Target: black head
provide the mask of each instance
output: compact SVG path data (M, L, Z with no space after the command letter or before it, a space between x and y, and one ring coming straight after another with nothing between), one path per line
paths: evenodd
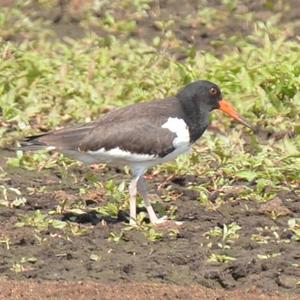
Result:
M217 109L221 110L234 119L238 121L248 127L252 129L251 125L237 113L233 106L222 98L222 93L217 85L209 81L203 80L199 80L201 81L196 81L184 87L177 95L177 97L180 101L185 111L190 115L195 115L195 111L198 111L199 115L208 115L212 110Z
M222 99L222 93L217 85L209 81L204 80L200 80L189 84L182 89L176 96L181 100L187 102L191 101L201 107L209 112L215 109L221 108L219 103Z

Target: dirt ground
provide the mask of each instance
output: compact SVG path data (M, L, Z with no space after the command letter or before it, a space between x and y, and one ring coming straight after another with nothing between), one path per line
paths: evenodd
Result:
M84 227L90 227L88 234L79 237L61 235L59 231L53 229L37 232L28 227L16 228L15 224L20 220L23 214L36 211L47 212L55 209L59 202L58 191L63 191L64 196L80 198L76 184L62 181L58 175L51 171L44 170L39 173L13 168L6 168L11 186L20 187L28 201L24 207L18 209L2 208L0 212L1 237L10 236L10 249L5 248L4 243L0 248L0 267L2 283L1 293L7 293L3 299L7 298L12 288L25 299L45 299L37 291L46 289L50 295L51 288L55 290L61 285L53 282L63 282L62 293L67 296L70 290L79 295L86 294L97 298L95 293L102 291L102 284L114 284L113 290L124 290L125 295L132 295L134 299L147 299L147 293L157 292L158 299L183 299L185 294L190 290L190 286L194 285L195 299L201 299L208 296L216 300L221 295L228 299L239 299L247 294L247 289L253 289L263 294L280 293L280 299L299 292L298 282L300 277L300 270L292 265L299 265L300 255L299 244L282 242L291 238L291 232L283 230L290 216L299 216L300 208L297 193L288 195L282 193L284 208L290 211L289 215L273 220L266 216L256 203L240 203L232 190L227 198L235 198L215 212L203 210L197 200L198 194L186 188L191 181L198 184L205 178L189 177L176 177L170 180L157 174L150 182L151 193L155 192L161 182L165 182L164 188L158 192L162 194L164 189L171 188L179 196L175 202L178 208L177 219L184 222L176 236L165 235L162 241L149 242L140 231L128 231L119 243L108 241L109 232L119 232L126 221L125 212L116 220L106 219L104 223L99 215L87 214L76 220ZM211 250L207 246L209 242L204 235L212 227L237 222L243 229L238 242L231 246L230 254L238 259L226 264L208 263L207 258L210 253L219 251L215 245ZM71 171L78 174L92 172L103 181L113 178L126 177L125 173L117 176L110 168L98 172L85 167L76 167ZM256 227L265 228L263 235L271 240L274 229L279 235L278 241L259 244L249 239L251 235L257 233ZM24 256L38 259L25 264L22 272L16 273L11 269L16 259ZM26 190L27 186L37 188L46 185L47 192L40 194L32 194ZM136 298L131 285L141 286L146 295ZM268 259L258 259L258 255L281 253ZM75 288L67 286L65 282L80 282ZM33 296L26 298L28 291L27 284L34 291ZM3 157L11 156L11 152L2 153L1 166L5 163ZM99 261L90 260L93 253L100 257ZM234 291L238 294L224 294L221 290ZM50 299L69 299L65 297L59 298L60 293ZM20 287L14 280L20 280L24 289ZM96 285L93 292L87 287ZM284 201L286 197L293 201ZM164 291L169 298L164 298ZM162 202L163 206L170 205ZM95 282L101 283L99 287Z
M136 300L164 300L181 299L200 300L205 299L226 300L224 299L237 300L241 299L248 300L295 300L299 298L295 295L291 295L265 294L256 290L226 292L219 290L213 290L204 288L197 286L185 286L161 284L141 284L137 283L115 284L103 284L92 282L75 282L71 283L61 282L40 282L28 281L24 282L4 281L0 281L1 289L0 299L15 300L28 299L32 300L51 299L55 300L60 299L68 300L75 299L96 299L107 300L114 299L119 300L123 299Z
M18 169L8 168L5 164L6 160L12 153L1 151L0 156L0 166L7 172L9 180L6 184L21 189L28 201L22 208L0 208L1 237L10 236L11 242L9 250L1 240L0 249L0 299L183 299L297 299L297 295L300 291L300 252L298 243L286 243L282 241L291 239L291 232L282 230L291 216L296 217L300 215L299 191L289 194L282 193L279 197L285 208L289 210L289 215L273 220L265 215L254 202L245 203L239 202L234 190L228 194L228 203L222 207L221 211L207 211L201 208L197 200L198 194L188 189L189 183L200 184L206 178L188 177L176 177L168 180L162 175L155 175L149 186L153 194L161 183L165 181L164 189L170 188L179 196L175 202L178 208L177 219L185 222L175 237L167 234L162 241L154 242L147 241L141 232L128 231L119 244L108 240L109 233L120 231L126 218L125 213L116 220L105 219L105 222L95 214L84 215L77 222L91 229L88 234L76 237L60 236L59 232L51 229L38 233L27 227L16 228L15 225L24 213L37 211L46 212L56 209L59 202L56 191L62 191L71 197L78 197L78 184L65 182L53 171L43 170L39 173ZM150 42L157 33L157 29L153 24L157 18L164 20L173 17L175 21L175 33L184 44L194 45L197 49L218 50L209 43L224 33L223 40L235 34L246 34L251 32L251 24L226 22L225 26L197 29L179 22L183 15L193 12L197 1L185 1L184 5L179 6L178 1L160 1L161 15L138 20L138 30L132 33L132 37ZM206 247L209 242L204 234L215 226L220 226L236 222L243 228L239 241L232 246L231 253L238 260L223 264L208 263L207 258L210 253L219 251ZM78 38L85 35L79 25L81 14L77 14L75 6L75 18L74 12L66 17L60 15L60 9L40 14L45 18L52 20L52 28L58 35ZM248 11L257 11L257 19L266 20L275 12L265 8L266 1L247 1L238 9ZM113 178L126 178L126 174L118 174L110 169L98 172L87 167L75 167L72 171L78 174L91 171L103 181ZM279 21L284 24L300 17L300 8L297 1L286 1L291 6ZM256 232L257 227L264 228L263 236L272 238L276 231L278 235L278 242L256 243L248 238ZM16 273L11 269L16 259L24 256L38 259L28 263L23 271ZM46 186L46 193L31 194L26 187L38 188ZM279 255L265 259L258 259L258 255L270 255L279 253ZM213 8L221 5L219 1L208 1ZM100 257L99 261L90 260L93 253ZM116 17L122 13L116 9ZM14 1L6 0L8 6ZM100 34L107 34L100 30L96 31ZM92 205L94 201L86 201Z

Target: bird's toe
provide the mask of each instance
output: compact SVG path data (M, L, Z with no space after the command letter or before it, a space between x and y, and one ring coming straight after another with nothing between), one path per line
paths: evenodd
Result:
M171 220L168 219L167 216L164 216L158 219L154 222L153 223L153 224L158 226L161 227L163 226L172 227L175 225L177 226L181 226L183 223L183 222Z

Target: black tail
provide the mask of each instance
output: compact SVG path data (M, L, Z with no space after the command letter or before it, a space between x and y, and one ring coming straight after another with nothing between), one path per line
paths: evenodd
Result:
M45 134L42 134L26 137L22 140L20 142L21 145L18 149L26 151L34 151L38 150L45 149L48 147L52 147L45 142L39 139L47 135L47 133L43 133Z
M25 150L33 151L37 150L50 148L51 149L57 149L58 151L74 149L78 149L79 146L82 140L93 128L93 123L92 123L81 126L66 128L64 128L57 130L44 133L32 136L26 137L21 143L21 149L27 151Z

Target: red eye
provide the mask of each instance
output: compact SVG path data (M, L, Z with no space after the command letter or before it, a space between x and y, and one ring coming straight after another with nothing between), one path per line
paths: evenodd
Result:
M217 89L213 87L212 86L209 90L209 93L214 96L215 95L217 94Z

